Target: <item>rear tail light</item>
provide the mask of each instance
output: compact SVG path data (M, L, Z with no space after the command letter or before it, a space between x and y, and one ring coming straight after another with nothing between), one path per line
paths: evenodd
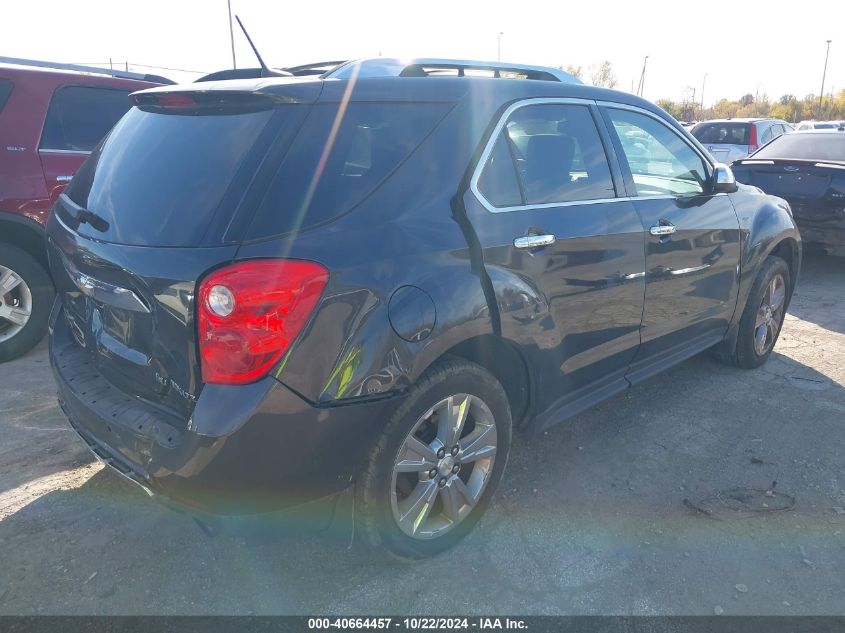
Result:
M750 127L749 148L748 147L749 154L756 152L759 148L757 133L757 129L755 125L751 123Z
M328 281L328 271L318 263L297 260L253 260L233 264L209 274L201 283L197 297L197 314L202 378L205 383L242 384L253 382L267 375L283 356L309 319Z

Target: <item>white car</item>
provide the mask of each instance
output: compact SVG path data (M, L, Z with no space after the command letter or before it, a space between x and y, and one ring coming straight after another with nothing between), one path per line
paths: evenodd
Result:
M729 164L734 161L745 158L764 145L785 133L793 131L793 127L785 121L777 119L736 118L704 121L692 128L690 132L713 156L719 162Z

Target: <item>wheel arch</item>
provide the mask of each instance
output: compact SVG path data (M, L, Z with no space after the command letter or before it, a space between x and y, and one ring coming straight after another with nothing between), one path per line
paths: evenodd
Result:
M34 220L5 212L0 212L0 241L22 249L34 257L49 275L49 267L46 250L46 234L44 228Z
M451 358L458 358L475 363L487 370L500 382L507 396L515 428L524 428L530 420L534 399L532 389L533 385L527 360L516 345L493 333L474 336L464 340L443 351L429 366L433 365L440 361Z

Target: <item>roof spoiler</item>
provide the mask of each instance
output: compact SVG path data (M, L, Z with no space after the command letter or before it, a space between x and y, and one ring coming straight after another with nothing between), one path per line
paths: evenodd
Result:
M0 57L0 64L4 64L35 67L59 70L103 75L121 78L171 85L177 83L172 80L159 75L132 72L89 66L51 62L18 58Z

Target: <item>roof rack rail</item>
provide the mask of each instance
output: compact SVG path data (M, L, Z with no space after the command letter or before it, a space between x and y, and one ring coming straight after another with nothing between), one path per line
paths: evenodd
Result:
M402 60L390 58L371 58L349 61L326 73L323 78L348 79L354 75L359 78L374 77L418 77L437 76L446 73L443 71L456 71L457 76L469 76L468 71L489 71L496 78L504 78L508 75L521 76L526 79L550 81L556 81L564 83L582 83L576 77L559 69L548 67L487 61L429 58L420 58L408 60Z
M173 80L157 75L116 70L90 66L78 65L8 57L0 57L0 64L16 65L36 67L51 69L104 75L122 78L166 84L176 84Z
M295 66L284 68L284 70L296 76L322 75L333 70L347 62L347 60L341 60L337 61L326 61Z
M285 68L272 69L295 76L319 76L324 74L345 63L347 61L326 61ZM259 78L263 76L261 68L239 68L237 69L226 69L205 75L195 80L196 83L234 79Z

